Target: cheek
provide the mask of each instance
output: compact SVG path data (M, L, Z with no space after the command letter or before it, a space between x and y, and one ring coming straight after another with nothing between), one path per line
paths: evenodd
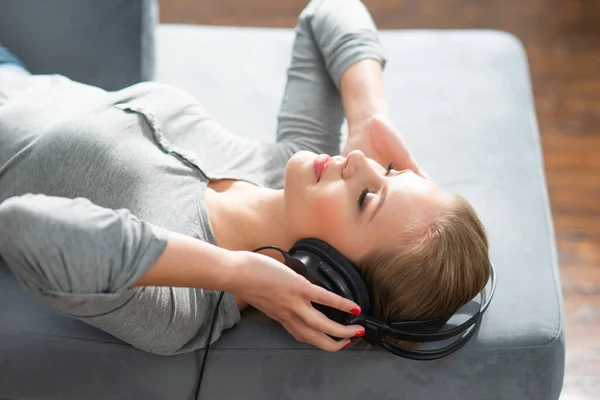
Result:
M313 215L323 221L327 223L335 223L336 226L341 224L344 219L344 212L345 206L340 200L333 197L328 197L322 196L316 198L313 205Z
M324 192L314 198L311 213L316 224L319 228L319 232L328 237L329 242L336 239L346 239L346 235L354 229L351 223L350 206L347 198L339 193Z
M329 197L321 196L315 199L313 216L318 226L318 234L327 242L339 251L346 257L355 262L361 259L372 245L372 240L373 232L369 232L359 221L358 208L357 202L353 201L348 197L340 199L340 196L334 197Z

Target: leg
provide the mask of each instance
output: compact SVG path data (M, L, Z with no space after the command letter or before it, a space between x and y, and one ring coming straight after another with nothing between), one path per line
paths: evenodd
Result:
M344 113L339 86L344 71L353 64L362 59L372 58L384 63L383 51L377 37L377 30L366 7L359 0L312 0L299 17L285 92L278 117L277 142L292 154L300 150L309 150L316 153L339 154L341 137L340 132L344 117Z

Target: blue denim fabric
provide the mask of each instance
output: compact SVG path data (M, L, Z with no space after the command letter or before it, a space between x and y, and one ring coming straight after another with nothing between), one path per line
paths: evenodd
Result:
M24 65L18 58L18 57L11 52L4 46L0 45L0 68L9 68L18 70L25 73L29 73Z

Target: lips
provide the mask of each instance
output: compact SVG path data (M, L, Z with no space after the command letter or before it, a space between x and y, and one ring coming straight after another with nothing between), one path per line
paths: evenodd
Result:
M318 183L322 176L325 171L327 164L331 159L331 157L327 155L320 155L315 158L313 165L315 174Z

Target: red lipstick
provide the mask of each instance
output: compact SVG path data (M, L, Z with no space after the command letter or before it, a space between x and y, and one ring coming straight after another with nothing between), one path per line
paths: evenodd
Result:
M316 157L313 163L314 170L317 181L318 183L325 170L326 166L326 165L331 159L331 157L327 155L321 155Z

